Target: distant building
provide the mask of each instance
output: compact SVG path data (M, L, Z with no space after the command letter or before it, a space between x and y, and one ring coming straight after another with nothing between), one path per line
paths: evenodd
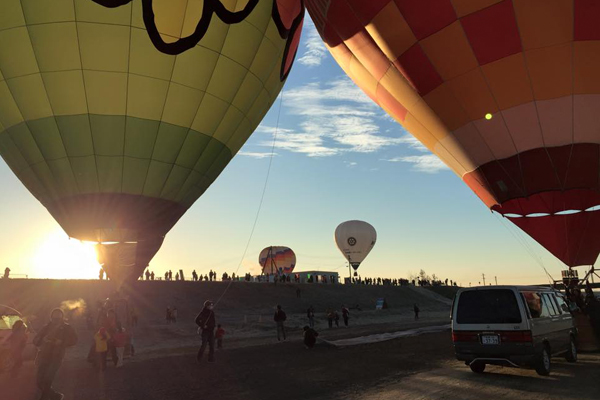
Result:
M339 284L339 276L338 272L322 271L302 271L300 272L294 272L291 274L293 279L295 275L299 279L300 283L309 283L332 284Z

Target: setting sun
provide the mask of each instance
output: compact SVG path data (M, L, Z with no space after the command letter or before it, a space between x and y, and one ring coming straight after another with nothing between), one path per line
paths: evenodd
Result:
M33 256L33 263L37 276L51 276L57 279L65 278L72 279L88 279L96 277L100 267L97 261L96 252L94 247L94 243L82 242L75 239L71 239L60 229L56 229L47 236L42 242L40 246Z

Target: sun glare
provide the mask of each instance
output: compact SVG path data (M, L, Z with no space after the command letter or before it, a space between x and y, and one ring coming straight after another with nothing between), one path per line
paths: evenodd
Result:
M94 243L81 242L75 239L70 239L62 230L58 229L49 234L43 241L33 257L33 263L36 277L40 277L58 279L88 279L96 277L99 270Z

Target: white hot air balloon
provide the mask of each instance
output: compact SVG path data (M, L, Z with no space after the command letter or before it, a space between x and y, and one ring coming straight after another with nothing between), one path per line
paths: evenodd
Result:
M355 271L353 276L357 275L356 270L370 252L376 242L377 234L373 226L363 221L353 220L341 223L335 230L335 237L336 245Z

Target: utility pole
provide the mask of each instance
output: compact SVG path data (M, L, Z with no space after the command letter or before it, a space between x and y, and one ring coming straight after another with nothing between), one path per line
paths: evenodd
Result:
M495 284L498 285L497 278L495 275L494 279L495 277Z
M483 286L487 285L486 284L485 279L485 274L482 273L483 282Z

